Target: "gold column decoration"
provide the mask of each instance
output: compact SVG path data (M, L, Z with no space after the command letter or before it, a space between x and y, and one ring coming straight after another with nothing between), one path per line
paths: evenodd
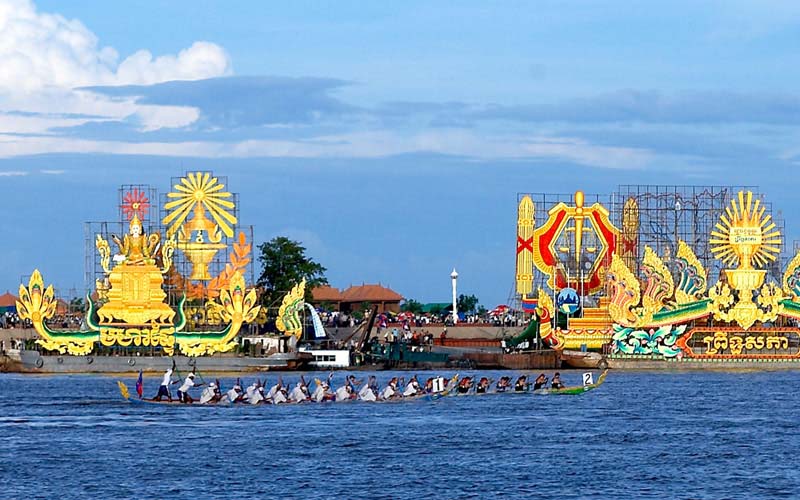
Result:
M535 225L535 206L530 196L527 195L523 197L518 206L517 236L516 251L516 292L524 298L531 294L533 282L533 236Z
M636 266L639 226L640 226L639 211L638 203L634 197L630 197L625 203L623 208L622 231L622 244L619 253L628 269L635 273L636 271Z

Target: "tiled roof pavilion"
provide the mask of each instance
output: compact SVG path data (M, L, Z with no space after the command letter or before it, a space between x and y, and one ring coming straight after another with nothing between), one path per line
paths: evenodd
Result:
M403 296L391 289L380 284L364 284L360 285L351 286L343 291L337 289L329 286L323 286L312 289L313 302L317 303L328 302L335 305L338 310L345 311L352 310L363 302L368 302L378 306L379 312L391 311L395 312L399 312L399 304L403 300Z

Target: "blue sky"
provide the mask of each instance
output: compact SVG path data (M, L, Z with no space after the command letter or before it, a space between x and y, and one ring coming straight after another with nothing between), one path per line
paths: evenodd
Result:
M0 54L5 62L0 81L0 212L8 223L1 252L0 287L15 290L20 277L40 266L47 280L64 289L83 284L83 221L114 218L116 189L120 184L149 183L165 191L171 178L191 169L209 169L228 177L231 189L241 193L242 222L255 225L257 243L282 233L301 240L325 267L334 286L379 281L423 302L447 299L451 267L459 268L463 292L476 293L487 307L506 301L513 285L515 203L517 191L610 192L618 183L757 184L786 215L790 241L798 235L794 181L800 150L800 94L795 87L800 69L800 6L794 2L458 2L294 2L290 4L200 2L0 1Z

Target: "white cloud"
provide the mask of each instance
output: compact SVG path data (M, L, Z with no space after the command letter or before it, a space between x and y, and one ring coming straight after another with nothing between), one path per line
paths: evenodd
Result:
M41 170L40 169L40 173L46 175L60 175L65 174L65 170L45 169Z
M0 73L0 111L19 111L48 114L42 117L34 115L16 119L21 127L13 132L45 133L55 126L74 126L88 121L129 119L139 124L143 130L154 130L165 127L182 127L198 119L199 113L196 109L173 106L145 106L136 104L135 98L115 99L74 89L78 87L105 85L150 84L173 80L195 80L226 75L232 72L231 62L224 49L210 42L199 41L175 55L153 56L148 50L140 50L118 63L119 55L115 49L101 46L96 35L78 20L69 20L57 14L39 12L30 0L0 0L0 59L3 63ZM11 132L10 125L0 115L0 132ZM67 113L89 115L94 118L57 118Z
M312 141L268 140L251 140L235 142L141 142L95 141L54 136L22 137L0 134L0 158L45 153L94 153L221 158L289 157L294 158L378 158L411 153L433 153L464 156L479 159L495 159L560 160L604 168L636 169L644 167L652 161L653 155L646 149L598 146L573 138L539 137L518 136L499 139L469 132L440 130L420 133L412 136L402 136L392 132L357 133L329 136Z
M28 172L20 171L0 171L0 177L13 177L26 176Z
M230 63L227 55L223 49L215 44L207 42L195 42L192 46L179 52L177 56L169 55L161 56L154 59L150 52L145 50L140 50L123 61L117 69L116 76L118 83L147 85L172 80L193 80L209 78L230 74L231 70Z

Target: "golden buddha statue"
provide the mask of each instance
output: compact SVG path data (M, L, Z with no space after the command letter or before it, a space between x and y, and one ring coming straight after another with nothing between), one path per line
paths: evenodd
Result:
M157 249L160 239L160 234L145 235L142 230L142 223L135 214L130 223L130 230L121 241L116 235L111 236L119 248L119 253L113 258L118 264L108 272L108 283L98 287L98 293L105 292L106 303L96 311L102 325L129 325L170 324L176 313L165 303L166 295L162 288L163 283L162 270L155 265ZM108 245L99 237L97 245L102 255L108 255ZM166 256L161 255L168 270L172 251L168 251ZM172 249L173 241L168 239L165 248Z
M112 235L112 239L117 245L119 249L119 255L123 256L122 264L127 265L142 265L155 263L154 255L157 246L160 240L160 234L153 234L146 236L143 232L141 221L135 213L129 224L129 234L124 235L122 242L116 235Z

